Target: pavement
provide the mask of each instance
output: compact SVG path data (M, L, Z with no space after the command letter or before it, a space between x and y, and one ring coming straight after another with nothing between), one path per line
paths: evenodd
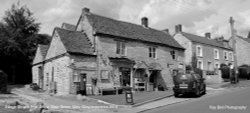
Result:
M98 112L107 113L117 112L126 113L133 113L142 112L150 110L161 107L183 102L194 99L196 98L176 98L172 96L173 94L172 90L164 91L152 92L136 93L134 94L135 104L133 105L129 105L125 104L125 95L117 95L95 96L86 96L88 97L82 96L71 95L65 96L51 96L45 93L40 93L31 91L26 88L17 88L12 90L12 94L13 93L26 99L26 100L30 100L30 102L37 103L41 102L45 104L46 106L50 106L50 109L62 111L60 112L65 113L65 112L72 113L76 113L80 112L89 113L94 113ZM230 86L228 82L224 83L224 82L220 83L214 84L209 84L207 87L207 92L206 96L212 95L224 91L226 87L224 86ZM243 82L242 81L243 86L248 84Z
M227 89L219 93L217 93L210 95L205 96L201 98L196 99L192 99L189 101L185 101L178 104L168 105L152 109L141 111L144 113L193 113L250 113L250 108L249 110L250 102L249 94L250 92L250 81L244 81L244 82L239 83L244 85L246 87L230 87ZM248 84L248 86L245 85Z
M125 98L125 94L113 95L94 96L88 96L88 97L104 101L111 104L120 105L127 105L131 107L134 107L142 105L148 103L165 98L172 96L173 96L173 91L171 90L167 90L165 91L159 91L143 92L137 92L133 93L133 103L132 105L127 103Z

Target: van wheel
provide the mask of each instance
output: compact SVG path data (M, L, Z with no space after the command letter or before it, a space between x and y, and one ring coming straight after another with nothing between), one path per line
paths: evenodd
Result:
M200 96L200 90L198 88L195 92L195 96L198 97Z
M206 93L206 86L205 84L204 89L203 95L207 94Z

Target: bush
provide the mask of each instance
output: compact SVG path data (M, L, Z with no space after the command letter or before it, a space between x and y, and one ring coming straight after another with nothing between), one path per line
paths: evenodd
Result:
M194 73L199 74L202 78L203 76L203 70L198 68L195 68L193 69Z
M250 69L250 67L247 65L242 65L238 67L239 74L239 78L245 78L249 79L250 77L249 73Z
M0 70L0 94L3 93L7 93L7 76L4 72Z
M221 68L220 69L222 74L222 78L225 79L229 79L230 78L230 74L229 70L230 70L229 66L225 65L221 65Z

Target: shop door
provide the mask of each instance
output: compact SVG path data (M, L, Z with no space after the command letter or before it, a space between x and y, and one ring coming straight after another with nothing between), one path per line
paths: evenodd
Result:
M131 84L130 79L131 73L130 72L130 68L125 68L121 67L120 70L121 75L120 76L120 80L121 86L130 86L130 82Z

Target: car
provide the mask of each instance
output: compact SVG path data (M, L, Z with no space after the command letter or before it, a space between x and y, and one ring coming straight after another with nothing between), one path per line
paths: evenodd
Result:
M206 85L204 81L206 80L200 76L200 75L193 72L189 72L191 73L178 73L174 76L173 77L174 85L173 89L174 95L175 97L179 97L180 94L184 94L191 93L198 97L202 95L202 94L206 94Z

